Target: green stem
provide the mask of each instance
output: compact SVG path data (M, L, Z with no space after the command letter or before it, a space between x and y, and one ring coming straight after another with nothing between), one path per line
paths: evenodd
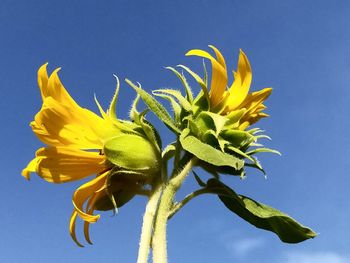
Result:
M182 184L184 180L187 176L198 159L194 157L185 165L181 172L171 179L165 187L159 205L155 222L155 228L153 237L152 241L153 253L153 263L167 263L167 250L166 229L168 218L169 212L173 205L173 201L175 194Z
M162 186L161 184L157 184L154 190L150 196L145 211L143 218L142 230L140 240L138 255L137 263L147 263L148 261L149 251L150 249L153 230L154 220L155 217L158 204L161 193Z

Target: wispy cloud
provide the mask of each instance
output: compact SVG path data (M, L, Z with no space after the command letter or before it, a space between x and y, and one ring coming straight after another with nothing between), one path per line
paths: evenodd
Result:
M226 247L233 256L243 257L247 255L251 251L264 246L266 244L265 243L264 239L260 238L246 238L242 239L233 241L235 242L226 243Z
M284 255L284 258L283 262L288 263L349 263L350 261L350 255L344 255L333 252L326 252L322 251L316 252L300 252L296 251L294 252L289 252Z

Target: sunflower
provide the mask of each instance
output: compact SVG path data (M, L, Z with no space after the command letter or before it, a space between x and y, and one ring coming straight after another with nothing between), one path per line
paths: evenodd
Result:
M252 80L252 70L248 59L245 53L241 49L240 52L238 61L237 72L233 71L234 80L228 88L228 77L226 63L224 58L220 51L214 46L210 45L209 47L214 51L216 57L214 57L209 53L203 50L197 49L193 49L186 53L186 56L197 56L208 59L210 60L212 67L212 73L209 91L210 108L220 112L220 114L225 115L240 109L246 109L240 120L239 130L244 130L251 125L255 123L260 119L268 116L267 114L262 112L266 107L263 103L272 92L272 88L265 88L259 91L249 93Z
M47 64L43 64L38 71L38 81L43 103L41 108L30 125L36 136L48 146L36 151L36 155L22 171L22 175L29 180L31 173L36 173L45 180L52 183L64 183L79 180L96 174L96 177L82 185L74 192L72 200L74 208L70 221L70 233L74 241L81 246L76 237L75 228L77 216L85 221L84 232L86 240L91 243L88 230L89 224L97 221L101 215L94 215L94 210L107 210L121 206L133 197L142 187L150 173L155 174L158 168L159 156L158 151L145 135L139 125L132 122L118 120L115 111L119 88L119 81L108 112L104 112L95 98L102 117L87 109L80 107L69 94L60 81L58 74L59 69L54 70L49 77L47 71ZM136 157L146 156L137 162L143 166L138 167L132 159L130 164L127 160L135 155L135 150L142 151ZM125 144L125 151L120 145Z

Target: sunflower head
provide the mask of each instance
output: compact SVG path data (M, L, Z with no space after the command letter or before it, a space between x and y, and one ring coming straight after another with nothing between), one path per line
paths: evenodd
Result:
M203 101L207 101L205 110L206 110L223 115L227 115L232 112L243 109L244 113L239 121L239 129L243 130L255 123L260 119L269 116L261 111L266 108L263 103L271 93L272 89L270 88L265 88L259 91L250 93L249 92L252 80L252 70L248 59L245 53L241 49L239 54L237 70L232 70L234 79L230 86L228 86L228 74L225 59L219 50L213 46L208 46L215 52L215 57L203 50L197 49L193 49L186 53L186 56L198 56L210 60L212 68L211 81L209 86L206 70L204 80L197 75L196 76L196 80L202 85L202 91L197 97L195 101L199 105L203 105ZM189 73L193 76L193 71Z
M252 70L246 54L240 49L237 68L233 73L233 80L230 85L225 59L219 50L213 46L209 46L214 52L214 56L205 50L195 49L188 51L185 56L197 56L209 60L211 64L211 74L210 78L204 63L204 78L186 66L178 65L192 76L199 85L201 89L197 96L193 96L192 91L184 75L174 68L168 67L181 81L186 91L185 97L168 89L156 90L156 95L169 99L170 94L179 102L179 107L171 100L177 122L182 131L180 137L183 148L206 163L202 166L208 169L208 165L213 165L213 172L231 167L231 174L244 175L244 166L248 165L263 170L253 154L262 151L275 151L264 148L258 148L262 145L256 143L259 138L269 137L259 134L260 129L249 127L268 114L261 112L266 108L263 103L271 93L272 88L266 88L259 91L249 93L252 80Z
M91 176L96 176L76 190L73 196L74 211L71 218L70 231L73 239L80 245L75 236L75 224L77 216L84 220L86 225L84 229L86 239L90 241L87 230L89 223L94 223L99 219L99 215L93 215L94 210L109 210L116 209L126 203L139 193L143 193L145 184L152 184L154 178L160 175L160 152L161 146L156 131L150 123L146 121L143 114L138 114L135 109L133 116L138 117L138 121L121 120L117 117L116 107L119 90L119 82L118 77L116 90L107 112L103 110L95 97L95 100L101 116L77 104L64 87L59 78L57 68L49 77L46 63L38 70L38 82L43 102L41 108L30 125L35 134L46 146L38 150L34 159L23 169L22 174L28 180L31 173L36 173L45 180L52 183L64 183L84 179Z

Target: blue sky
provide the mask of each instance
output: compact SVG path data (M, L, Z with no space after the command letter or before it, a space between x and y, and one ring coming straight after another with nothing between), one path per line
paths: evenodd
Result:
M106 108L114 90L115 80L112 74L140 81L147 90L168 86L180 87L177 79L162 67L170 65L185 64L199 70L201 66L200 59L184 57L185 52L193 48L206 49L208 44L216 45L225 55L229 69L236 67L239 48L243 49L249 57L253 70L253 91L270 86L275 89L266 104L271 117L258 123L274 139L266 144L281 151L282 157L266 154L259 157L268 173L267 180L255 171L249 171L247 180L228 178L227 182L238 192L275 207L291 215L320 234L317 238L295 245L282 244L273 234L256 229L229 212L213 195L197 198L169 222L169 262L234 262L341 263L350 262L349 243L349 229L350 211L348 203L350 142L348 134L350 125L348 102L350 97L350 21L348 17L350 6L349 1L278 1L199 0L187 1L18 1L2 0L0 4L0 35L1 123L2 174L0 178L1 216L0 262L135 262L142 215L146 199L137 198L121 209L117 216L112 217L110 213L104 213L100 221L90 229L94 244L81 249L72 242L68 233L68 222L72 208L71 195L80 182L62 185L51 185L34 175L29 183L20 176L20 171L34 155L34 151L42 145L32 133L28 124L40 108L41 100L37 86L36 71L44 62L49 62L49 70L62 66L60 76L65 86L80 105L97 111L93 98L94 92ZM126 118L134 93L126 84L122 84L121 100L117 107L119 115ZM180 194L185 194L195 187L193 180L189 178ZM171 140L170 133L157 122L166 142Z

